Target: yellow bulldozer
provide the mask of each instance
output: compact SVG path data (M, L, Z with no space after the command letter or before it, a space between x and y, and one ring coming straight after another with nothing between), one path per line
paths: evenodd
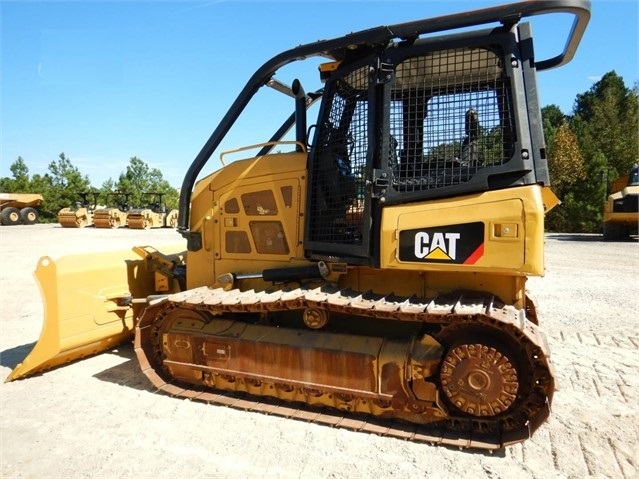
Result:
M186 251L158 251L150 246L136 246L130 251L40 259L35 275L43 293L46 315L40 340L7 380L14 380L131 341L143 372L157 389L171 395L418 441L490 450L526 440L548 418L555 385L549 349L526 289L526 277L544 274L544 214L558 202L550 190L536 74L571 61L591 15L589 1L561 0L548 2L524 2L374 28L293 48L269 59L251 77L186 172L180 193L178 231L186 240ZM198 176L260 87L271 87L292 97L290 114L271 138L250 147L256 151L198 180ZM534 54L530 16L568 14L574 19L564 48L555 57L539 58ZM288 85L273 76L285 65L322 56L317 88L308 94L297 79ZM308 110L317 106L317 119L307 128Z
M97 204L99 193L93 192L78 192L79 199L74 207L67 207L63 208L59 211L57 216L59 224L65 228L82 228L93 225L93 220L94 212L97 208ZM89 199L92 195L93 199L92 204Z
M37 223L40 215L37 207L41 205L44 197L40 194L26 193L0 193L0 224L5 225L20 225L18 224L32 225Z

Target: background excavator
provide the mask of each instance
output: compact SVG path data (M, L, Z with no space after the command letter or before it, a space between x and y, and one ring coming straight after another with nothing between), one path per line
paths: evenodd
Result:
M45 302L45 322L39 342L7 380L40 372L132 339L141 369L155 387L167 394L415 440L464 447L496 449L527 439L548 417L555 383L547 345L532 302L526 295L526 277L543 274L544 214L558 202L551 193L535 73L570 62L590 18L589 1L576 0L518 3L366 30L293 48L272 58L255 72L188 169L181 190L178 228L187 246L161 252L147 245L98 257L80 255L40 259L35 273ZM200 173L256 92L265 85L294 97L294 112L267 142L233 151L257 150L257 154L233 162L196 182ZM563 51L548 59L535 58L531 25L523 18L554 13L570 14L574 20ZM284 65L319 56L327 59L318 72L323 85L308 95L296 79L289 88L273 76ZM317 121L307 129L307 109L318 101ZM290 129L295 139L285 140Z

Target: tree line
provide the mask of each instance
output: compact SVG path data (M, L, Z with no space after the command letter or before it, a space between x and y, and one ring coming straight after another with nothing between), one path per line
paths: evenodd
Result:
M612 71L607 73L585 93L577 94L571 114L564 114L556 104L542 108L542 117L546 143L546 150L552 182L551 188L563 203L547 214L546 227L548 231L599 233L602 227L602 210L607 194L608 184L617 177L627 173L639 158L639 124L638 111L639 88L636 82L632 88L627 87L620 76ZM106 201L106 195L117 191L131 194L129 203L133 206L144 205L143 192L162 192L168 209L177 208L178 192L167 183L158 169L152 169L138 157L132 157L128 166L116 181L109 179L98 189L92 188L89 180L62 152L57 161L50 162L47 174L30 176L25 162L20 156L10 167L13 178L0 178L0 191L9 192L41 193L46 200L41 209L41 218L55 222L58 210L75 205L79 192L99 192L102 201Z
M35 174L31 176L25 161L21 156L9 167L13 177L0 178L0 191L11 193L41 193L45 201L39 208L41 222L57 222L57 214L62 208L73 207L81 200L81 194L86 193L91 206L95 200L100 206L120 206L125 194L128 195L127 202L131 207L146 207L152 199L147 193L161 193L163 202L169 211L178 207L179 193L164 179L160 169L151 168L143 161L135 156L130 158L129 164L116 181L110 178L104 182L100 188L93 187L87 175L83 175L80 171L65 154L61 153L56 160L49 163L47 172L43 175Z
M556 104L542 108L542 116L551 180L551 188L563 203L547 214L546 227L548 231L600 233L602 229L603 206L608 193L608 185L616 178L628 173L632 167L639 159L639 124L638 111L639 88L636 82L632 88L628 88L620 76L613 71L607 73L585 93L577 94L571 115L564 115Z

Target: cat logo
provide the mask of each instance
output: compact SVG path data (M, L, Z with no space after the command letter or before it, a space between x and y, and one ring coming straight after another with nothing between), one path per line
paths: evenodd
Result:
M454 261L456 258L456 246L457 240L461 237L460 233L447 233L435 232L432 236L432 242L428 232L420 231L415 234L414 244L415 242L415 249L414 253L416 258L421 259L437 259Z
M406 230L400 231L399 260L409 262L426 262L464 264L474 264L483 256L484 248L484 222L476 222L464 224Z

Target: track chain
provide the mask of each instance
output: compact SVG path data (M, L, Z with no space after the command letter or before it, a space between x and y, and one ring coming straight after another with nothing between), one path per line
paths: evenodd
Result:
M170 295L165 299L153 301L142 316L136 330L135 350L143 370L157 389L173 396L208 402L249 411L255 411L342 428L437 445L493 450L525 440L548 417L554 386L554 378L547 341L543 332L534 324L526 319L524 311L501 303L492 296L475 292L450 294L427 300L414 297L409 298L340 289L325 285L314 289L301 288L268 292L215 289L202 287ZM179 307L209 312L213 314L236 313L263 313L311 308L321 308L330 312L384 319L442 324L443 335L467 324L484 324L504 331L510 337L515 339L525 355L532 360L528 395L506 421L495 428L495 421L452 415L445 420L425 425L352 414L338 410L320 412L311 406L266 397L257 397L243 393L202 391L165 381L152 367L153 360L146 356L139 339L140 328L155 327L164 318L162 312Z

